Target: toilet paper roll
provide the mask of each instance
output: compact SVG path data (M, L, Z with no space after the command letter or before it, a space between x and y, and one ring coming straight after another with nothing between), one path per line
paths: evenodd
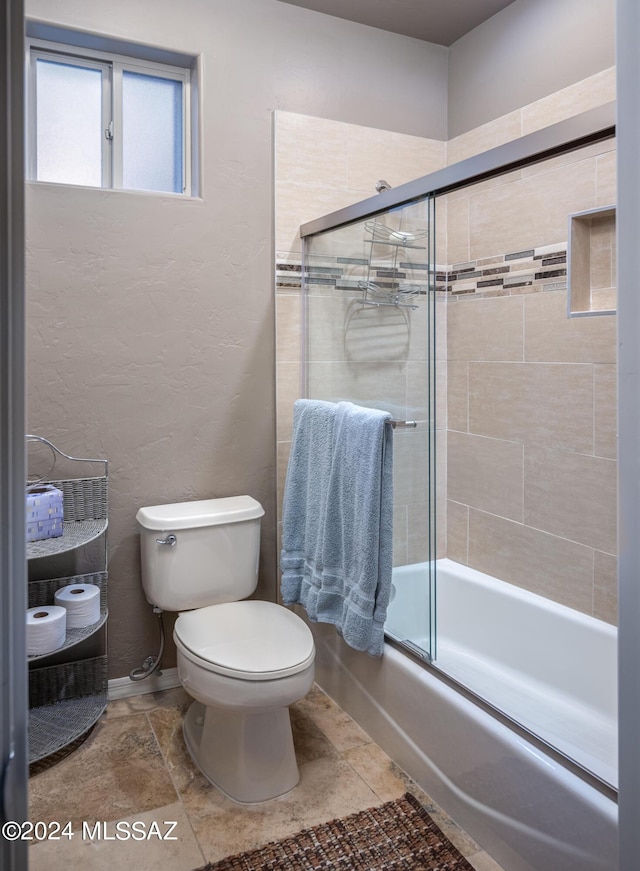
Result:
M66 638L66 625L67 613L64 608L56 606L42 606L28 609L26 613L26 628L27 654L31 656L51 653L64 645Z
M87 627L98 621L100 617L100 590L98 586L91 584L71 584L58 589L54 596L55 604L66 609L67 615L67 628L82 628Z

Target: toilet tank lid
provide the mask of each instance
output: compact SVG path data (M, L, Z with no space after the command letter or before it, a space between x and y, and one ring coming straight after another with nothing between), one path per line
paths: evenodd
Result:
M148 530L159 531L193 528L231 523L261 518L265 511L259 502L247 495L166 504L139 508L136 518L140 526Z

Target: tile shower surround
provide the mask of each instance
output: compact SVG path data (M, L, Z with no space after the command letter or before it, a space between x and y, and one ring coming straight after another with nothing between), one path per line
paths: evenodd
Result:
M616 368L616 318L609 315L567 318L565 287L554 289L543 292L475 299L466 295L447 308L447 555L455 560L610 623L616 623Z
M524 454L534 448L515 437L519 425L530 426L532 416L520 402L514 422L503 416L499 423L506 439L482 434L491 424L490 408L483 415L480 401L470 402L469 375L475 390L480 372L498 379L496 386L509 387L509 373L522 389L536 387L536 396L545 400L555 452L569 438L576 464L593 468L591 481L606 472L607 501L616 484L615 316L566 318L566 262L552 262L557 257L566 261L567 215L615 202L615 147L593 146L580 154L558 157L502 181L514 181L518 184L484 183L481 189L446 196L444 217L436 223L436 251L443 252L445 263L437 271L437 552L465 562L494 556L513 581L614 623L616 618L616 555L524 524L524 500L518 521L500 516L518 514L511 489L514 469L523 468L519 487L515 487L515 503L524 489ZM278 424L278 504L280 507L291 437L291 409L301 390L301 245L298 229L302 223L372 195L372 178L388 178L395 186L615 99L615 67L601 72L442 144L305 116L278 113L276 126L276 277L277 424ZM420 430L398 431L396 454L399 490L394 520L394 555L398 564L424 561L426 499L419 496L425 480L416 481L414 457L425 451ZM333 319L360 295L350 283L366 277L365 256L359 263L313 258L311 297L319 311ZM450 483L461 502L447 500L447 432L453 430L452 445L469 455L469 448L500 458L502 448L510 461L489 480L488 504L475 508L473 492L482 491L482 481L456 480L449 466ZM407 356L397 355L397 365L388 367L381 387L394 396L404 370L405 386L398 394L409 406L415 398L424 356L412 338ZM338 337L321 342L325 346L318 374L339 375L341 390L368 368L360 363L352 374ZM569 403L560 395L555 403L552 375L562 379ZM563 514L564 486L548 518ZM598 292L604 300L593 308L614 308L604 302L612 296L605 286ZM539 518L544 499L533 501L531 517ZM411 277L401 278L414 283L422 279L416 262ZM337 252L348 256L366 253L352 246ZM408 316L416 325L423 318L423 310ZM345 302L336 306L330 298L339 295ZM509 501L495 503L508 490ZM344 142L339 155L332 143ZM566 412L578 408L576 421ZM581 158L595 158L590 168ZM424 308L420 295L412 300Z
M470 332L451 309L447 355L447 446L440 442L438 475L447 481L447 524L441 522L437 552L609 622L616 623L615 460L615 320L605 315L589 322L566 319L567 244L563 242L436 268L437 296L450 303L487 301L489 308L466 310L474 326ZM308 259L305 277L312 292L341 291L351 298L360 296L358 283L366 274L367 258L315 256ZM393 274L381 263L371 277L381 288L399 279L427 288L428 264L401 261ZM401 499L394 537L397 564L426 558L415 539L410 547L405 512L410 510ZM300 291L302 272L300 257L278 255L276 287L280 293ZM530 297L528 327L525 331L522 296L538 294L540 305ZM487 418L487 403L494 409Z
M567 241L552 245L446 266L436 266L436 291L447 295L452 302L462 296L486 297L513 295L566 288L567 264ZM314 255L306 266L305 279L309 286L322 286L347 291L357 291L368 267L367 258L345 257L334 257ZM428 263L401 261L395 271L381 266L371 271L379 288L392 288L394 280L405 281L423 286L422 293L426 294L428 286ZM300 256L278 254L276 265L276 291L300 289L302 285L302 266ZM358 267L363 271L360 277L353 276Z

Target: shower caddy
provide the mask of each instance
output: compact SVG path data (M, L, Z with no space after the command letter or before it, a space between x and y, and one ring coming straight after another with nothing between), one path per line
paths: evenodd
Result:
M27 435L27 442L40 442L53 452L53 464L47 474L37 480L38 484L49 483L63 492L63 536L26 543L30 579L36 568L47 571L50 564L39 561L78 551L91 542L101 540L101 557L90 555L94 570L87 573L28 580L28 607L52 605L56 589L71 584L92 584L100 588L100 619L89 627L76 629L68 628L64 645L51 653L29 657L29 764L46 759L79 739L89 731L107 707L107 672L106 633L98 634L107 621L107 549L106 534L108 523L108 460L70 457L42 436ZM94 477L67 477L55 479L53 473L60 458L72 469L78 470L81 464L93 464L100 472ZM82 655L79 646L84 642L95 649Z
M402 281L406 276L406 270L414 268L412 264L399 261L400 253L409 249L427 250L427 245L418 243L428 240L429 228L415 230L410 232L393 228L374 219L364 223L366 237L364 241L368 246L367 269L366 280L359 282L359 286L364 292L361 303L366 305L402 307L416 310L419 306L405 301L410 298L425 292L426 287L414 282Z

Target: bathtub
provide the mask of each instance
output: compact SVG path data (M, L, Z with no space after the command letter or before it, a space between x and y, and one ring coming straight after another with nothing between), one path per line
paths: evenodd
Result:
M613 871L617 866L617 807L612 793L543 745L543 741L608 784L616 783L616 630L609 625L446 559L437 561L437 642L435 666L423 664L388 642L383 657L376 659L349 649L331 627L312 623L317 648L316 681L507 871ZM387 623L394 638L404 637L418 647L424 643L426 563L393 570L395 592ZM458 682L537 736L535 740L456 686Z
M450 560L445 558L436 562L437 592L435 666L610 786L617 787L617 630L611 625ZM428 650L425 623L428 563L396 567L393 580L394 596L388 612L387 627L392 636Z

